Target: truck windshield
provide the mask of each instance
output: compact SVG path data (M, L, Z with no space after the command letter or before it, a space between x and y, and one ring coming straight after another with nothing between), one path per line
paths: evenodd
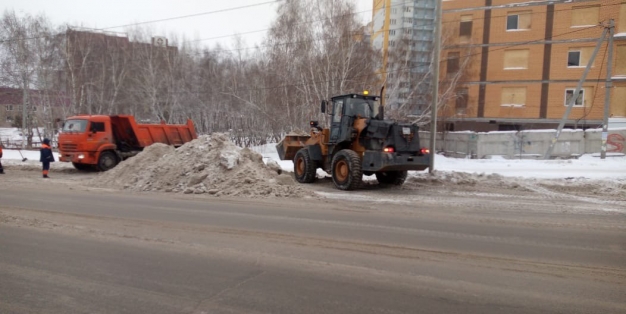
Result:
M371 99L349 98L345 113L346 115L351 116L360 116L364 118L376 119L379 112L380 106L379 102Z
M87 120L66 120L63 126L62 132L71 133L69 132L74 132L81 133L85 132L88 122Z

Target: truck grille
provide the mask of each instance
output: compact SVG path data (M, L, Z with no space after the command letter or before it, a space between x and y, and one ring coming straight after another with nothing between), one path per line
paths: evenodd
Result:
M61 144L61 150L65 152L69 152L76 151L77 149L77 144Z

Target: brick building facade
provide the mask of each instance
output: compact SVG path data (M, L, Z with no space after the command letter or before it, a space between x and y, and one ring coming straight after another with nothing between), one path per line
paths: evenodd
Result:
M27 114L36 125L44 127L46 123L50 123L58 119L63 119L64 108L69 107L69 98L62 92L55 91L53 92L46 92L38 90L30 90L28 97L29 104L27 110ZM0 87L0 127L12 127L16 121L19 125L22 122L17 120L22 119L23 109L23 93L22 89L4 87Z
M553 128L559 123L566 109L566 100L570 98L590 59L597 42L610 19L615 20L615 34L610 114L614 117L626 117L626 2L619 0L561 0L539 1L499 0L443 0L443 28L452 29L452 37L442 48L441 79L443 83L448 75L456 71L463 58L469 58L463 79L455 88L456 95L441 112L441 117L448 130L474 130L478 131ZM583 85L582 95L577 100L565 126L572 127L596 127L602 124L608 56L607 51L608 42L604 42Z

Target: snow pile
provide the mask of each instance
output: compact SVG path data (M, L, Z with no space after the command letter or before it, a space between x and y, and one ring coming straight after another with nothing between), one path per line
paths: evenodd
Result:
M405 183L404 188L409 189L420 189L426 187L445 187L464 190L514 190L522 192L534 192L548 195L553 197L558 196L571 199L582 199L586 196L593 197L601 196L606 200L621 200L619 204L626 205L626 183L626 179L595 180L581 177L577 178L559 179L528 178L514 177L506 177L498 174L472 173L444 171L435 171L432 175L420 172L411 172Z
M503 188L516 189L520 189L521 185L514 179L504 177L498 174L475 174L462 172L446 171L434 171L432 175L427 172L411 172L411 175L407 179L406 184L410 186L413 185L426 185L430 186L437 185L448 185L471 186L479 185L482 186L495 186Z
M260 154L245 148L240 148L230 142L227 135L217 133L210 136L203 136L176 149L163 144L155 144L148 147L138 155L121 163L110 171L103 173L93 180L93 184L143 191L160 191L191 194L209 194L219 196L277 197L302 197L313 196L313 192L308 192L297 185L289 175L279 175L276 165L265 165Z

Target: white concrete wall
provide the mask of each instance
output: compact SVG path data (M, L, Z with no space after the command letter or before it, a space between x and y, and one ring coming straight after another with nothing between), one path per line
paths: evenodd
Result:
M504 156L508 158L542 158L554 136L556 130L528 130L519 132L511 131L480 133L470 132L449 132L444 135L438 132L437 139L437 151L444 151L448 156L462 158L488 158L492 156ZM599 128L585 131L564 129L553 150L552 157L569 158L585 154L600 153L602 142L601 138L602 132ZM609 129L607 143L607 152L626 154L626 128ZM420 132L420 144L425 147L429 146L429 132Z

